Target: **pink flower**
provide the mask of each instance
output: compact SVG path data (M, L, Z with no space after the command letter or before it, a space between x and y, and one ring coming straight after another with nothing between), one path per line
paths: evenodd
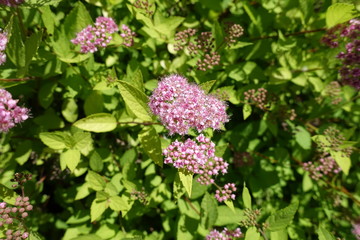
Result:
M229 119L226 113L226 104L214 96L206 95L202 89L195 84L188 83L186 78L176 74L172 74L172 75L165 77L159 82L158 87L154 90L149 103L150 108L153 113L158 116L165 127L169 130L170 134L177 133L181 135L187 134L188 130L191 128L195 128L200 132L207 128L220 129L223 123L228 122Z
M221 231L223 232L216 231L218 230L213 230L206 236L206 240L230 240L236 238L240 238L242 233L240 228L238 228L232 231L233 230L227 230L229 229L225 228Z
M0 32L0 65L2 65L5 61L6 63L6 54L4 52L6 48L6 46L8 42L8 37L6 32Z
M121 28L121 30L125 33L121 33L120 35L123 39L124 40L123 45L127 47L131 47L134 43L134 38L136 35L136 33L132 31L131 30L127 25L123 24Z
M221 158L215 156L215 144L203 135L202 134L197 137L195 141L188 139L184 142L175 141L170 145L162 152L165 157L164 164L169 164L179 169L184 169L192 173L200 174L200 176L197 180L200 184L207 185L214 183L213 177L221 173L223 174L227 173L228 164Z
M29 116L29 109L22 107L17 106L17 104L18 100L13 100L11 94L4 89L0 89L0 132L6 132L11 128L15 126L15 124L25 121Z
M112 18L102 17L98 17L93 27L90 25L77 34L76 38L70 41L76 45L81 45L81 53L96 52L100 48L104 48L109 44L112 39L111 34L118 31L118 27Z

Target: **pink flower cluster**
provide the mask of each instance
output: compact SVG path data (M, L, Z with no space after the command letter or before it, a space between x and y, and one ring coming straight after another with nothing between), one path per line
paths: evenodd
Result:
M22 4L24 1L25 0L0 0L0 4L3 5L9 6L12 7Z
M176 74L171 75L163 78L160 82L150 98L149 105L152 113L158 116L163 124L169 131L171 135L175 133L182 135L187 134L190 128L195 128L200 132L207 128L220 129L223 123L228 122L229 119L226 113L226 103L211 95L206 95L204 91L197 85L188 83L186 78Z
M206 237L206 240L230 240L234 239L239 238L241 237L242 233L240 228L238 228L232 231L233 230L227 230L229 229L225 228L220 232L216 230L217 229L211 231Z
M200 174L198 181L200 184L207 185L214 183L214 179L211 178L221 173L223 174L227 173L228 164L221 158L215 156L215 144L212 142L202 134L200 134L195 141L188 139L184 142L175 141L164 150L163 154L165 157L164 164L172 164L175 168L184 169L192 173Z
M236 188L234 183L228 183L224 185L224 187L220 190L216 190L215 197L219 202L221 202L225 201L229 199L235 200L235 194L232 192L236 192L237 188Z
M349 20L349 24L341 24L334 27L328 30L327 34L322 38L322 42L323 42L332 48L338 47L340 42L345 42L345 51L340 52L337 56L342 62L343 66L341 67L339 71L341 78L344 83L352 86L359 90L360 90L360 39L359 41L360 33L360 20L356 19Z
M6 232L7 239L26 239L29 237L29 233L25 231L26 232L21 231L23 227L21 223L17 223L28 216L28 211L32 211L33 210L33 206L31 205L29 201L29 197L20 197L20 196L16 198L15 206L11 207L9 206L4 202L0 202L0 219L2 219L2 221L0 221L0 227L4 226L5 225L16 225L15 222L21 228L15 231L9 228Z
M357 240L360 240L360 223L355 223L354 225L353 223L352 233L355 237Z
M112 18L102 17L98 17L95 22L94 26L90 25L77 34L76 38L70 41L76 45L81 45L81 52L86 53L90 52L93 53L97 51L99 47L100 48L106 47L112 39L111 34L118 31L118 27Z
M6 132L11 128L15 126L15 124L25 121L29 116L29 109L22 107L17 106L17 104L18 100L16 100L12 99L12 95L7 91L4 89L0 89L0 132Z
M133 46L134 42L134 38L136 35L136 33L131 30L127 25L123 24L121 28L122 31L124 32L119 35L124 39L123 45L127 47L129 47Z
M0 32L0 65L2 65L5 61L6 63L6 54L4 52L6 48L6 46L8 42L8 37L6 32Z
M309 172L312 179L317 180L324 176L326 176L332 174L337 174L342 171L341 170L334 159L330 156L326 156L328 157L319 158L321 159L316 163L310 162L303 163L303 168L304 170Z

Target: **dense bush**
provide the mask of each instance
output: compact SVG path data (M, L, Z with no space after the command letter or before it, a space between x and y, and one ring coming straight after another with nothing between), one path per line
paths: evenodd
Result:
M0 0L0 174L0 239L58 239L71 240L128 239L241 239L249 240L285 239L360 239L359 152L360 124L360 23L358 19L360 6L358 1L268 0L258 1L202 0L180 1L158 0L96 0L74 1L48 0Z

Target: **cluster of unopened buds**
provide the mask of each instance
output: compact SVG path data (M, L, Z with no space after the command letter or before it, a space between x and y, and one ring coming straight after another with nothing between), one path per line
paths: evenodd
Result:
M323 136L324 134L328 143L329 144L321 143L318 146L320 151L323 152L327 152L329 148L330 149L337 152L341 152L342 154L343 155L349 157L352 153L354 148L350 147L344 147L342 146L345 140L346 140L344 136L341 134L339 130L333 127L329 127L323 131Z
M0 4L2 5L11 6L9 7L14 7L19 5L23 3L26 0L0 0Z
M250 89L244 92L244 98L245 102L249 103L254 105L262 110L266 110L267 108L268 103L267 98L267 90L264 88L261 88L257 89Z
M30 203L28 197L22 197L18 196L13 207L9 206L4 202L0 202L0 227L8 225L15 226L13 225L18 225L19 230L12 230L9 226L6 232L6 239L13 239L15 240L26 239L29 237L29 233L27 231L23 231L24 226L23 225L23 220L28 216L28 212L34 208Z
M146 193L144 188L143 187L142 191L138 191L134 189L130 194L135 200L139 200L142 204L147 205L148 201L148 197L147 193Z
M360 90L360 39L359 41L360 33L360 20L356 19L351 19L348 24L341 24L334 27L328 30L327 34L322 38L322 42L333 48L335 48L339 46L341 42L345 42L345 51L340 52L337 56L342 62L342 66L338 73L340 73L342 82L352 86L359 90Z
M259 232L265 232L265 231L269 226L269 224L268 223L264 223L260 224L257 222L258 217L261 215L261 211L260 209L256 209L252 210L247 208L244 210L244 214L246 218L240 222L240 226L243 226L247 228L251 227L255 227L257 228Z
M153 4L148 2L148 0L136 0L133 5L136 8L143 10L148 17L152 16L154 12L151 9L153 5Z
M341 170L336 162L331 156L327 155L319 159L319 161L315 162L311 162L311 161L303 163L303 168L304 170L309 172L311 178L315 180L317 180L325 176L329 176L334 174L338 174Z
M29 118L29 109L22 107L17 106L18 100L16 100L12 99L12 96L9 92L4 89L0 89L0 132L6 132L17 124L22 122Z
M326 96L328 96L331 100L331 104L335 105L339 104L342 100L341 93L341 88L340 84L336 81L332 81L326 86L325 91Z
M6 46L8 42L8 37L7 32L0 32L0 65L1 65L6 62L6 56L5 52Z
M218 51L221 45L214 49L215 45L215 40L211 32L202 32L195 37L197 30L195 29L186 29L175 34L175 38L174 50L179 51L185 49L187 49L191 55L195 57L199 56L199 59L197 61L197 69L203 71L210 69L220 64L220 55ZM236 41L235 39L243 35L243 28L238 24L227 24L225 31L225 36L223 42L229 46L235 43Z
M171 135L175 133L182 135L187 134L190 128L195 128L200 132L207 128L220 129L224 123L228 122L229 119L226 113L226 103L211 95L206 95L204 91L197 85L188 83L187 78L174 74L163 78L158 84L158 87L154 90L150 98L149 106L153 114L157 115L162 123L169 131Z
M230 230L226 228L225 228L220 232L215 229L210 232L206 237L206 240L231 240L236 239L242 237L242 233L240 228L236 228L235 230Z

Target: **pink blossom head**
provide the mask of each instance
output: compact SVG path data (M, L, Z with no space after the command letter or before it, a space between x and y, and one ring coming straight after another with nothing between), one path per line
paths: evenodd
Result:
M29 109L22 107L17 106L17 104L18 100L14 100L9 92L4 89L0 89L0 132L6 132L11 128L15 126L15 124L20 123L24 121L28 118L29 118Z
M0 32L0 65L2 65L6 60L6 54L4 52L6 48L6 46L8 42L8 37L6 32Z
M111 33L118 31L118 27L112 18L102 17L98 17L94 25L95 26L89 25L77 34L76 38L70 41L76 45L81 45L81 53L96 52L100 48L104 48L109 44L112 39Z
M226 104L214 96L208 95L196 84L190 84L185 77L176 74L172 74L162 79L150 98L149 105L152 112L159 117L164 126L169 130L170 134L177 133L181 135L187 134L188 130L191 128L195 128L200 132L207 128L220 129L223 123L228 122L228 117L226 113Z
M25 1L23 0L0 0L0 4L2 5L11 6L9 7L14 7L23 3Z

